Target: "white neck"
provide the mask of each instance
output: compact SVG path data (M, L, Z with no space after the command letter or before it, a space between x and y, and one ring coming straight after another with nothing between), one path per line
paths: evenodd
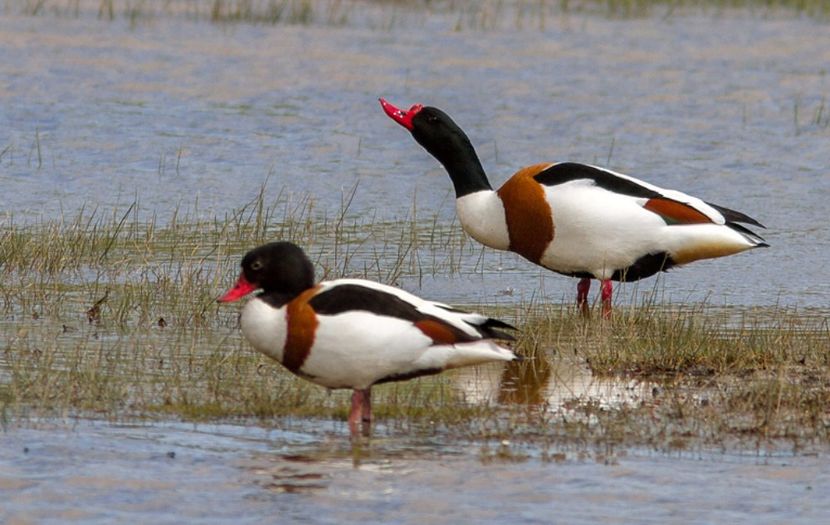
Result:
M255 297L249 300L242 310L240 320L241 330L244 336L256 350L280 362L283 360L283 353L287 335L286 307L274 308L259 298Z
M464 230L477 241L491 248L502 250L509 250L510 242L503 204L497 193L492 190L482 190L459 197L456 201L456 207L458 216Z

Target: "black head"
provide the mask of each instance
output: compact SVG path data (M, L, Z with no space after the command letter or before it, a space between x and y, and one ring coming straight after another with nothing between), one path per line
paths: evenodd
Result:
M407 111L403 111L381 98L381 105L388 116L410 131L414 139L441 163L446 168L456 187L457 196L483 189L491 189L473 146L464 131L443 111L435 107L414 105Z
M438 108L416 104L406 111L399 109L381 97L380 102L388 116L410 131L417 142L439 160L445 159L463 149L472 148L470 141L461 128L444 112Z
M301 248L290 242L281 241L262 245L248 252L244 257L241 264L242 272L235 286L218 300L222 302L236 301L256 289L262 289L264 295L272 294L291 299L314 285L314 270L313 265Z
M475 156L474 148L466 134L448 115L438 108L428 106L422 108L412 119L412 128L411 133L416 141L445 166L463 158L471 154Z

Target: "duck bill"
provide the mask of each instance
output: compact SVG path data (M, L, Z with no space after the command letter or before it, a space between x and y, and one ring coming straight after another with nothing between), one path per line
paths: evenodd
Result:
M222 296L217 299L218 302L232 302L240 299L257 289L257 286L251 283L245 278L244 273L241 273L235 285Z
M423 107L421 104L415 104L407 111L398 108L387 101L383 98L378 99L383 109L387 115L402 126L411 131L412 131L414 127L412 121L415 116Z

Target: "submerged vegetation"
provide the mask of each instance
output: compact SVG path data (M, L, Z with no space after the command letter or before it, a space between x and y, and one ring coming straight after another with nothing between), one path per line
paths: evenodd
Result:
M72 17L91 16L106 20L123 19L134 25L139 22L180 16L190 20L202 20L214 23L291 24L343 25L357 23L367 23L374 27L389 29L398 26L404 18L445 15L453 30L477 30L523 28L545 29L548 18L561 14L590 13L613 17L671 16L683 10L718 13L728 9L740 9L756 14L797 13L825 20L830 14L830 5L824 0L483 0L420 0L416 1L394 0L206 0L155 2L131 0L22 0L4 2L4 12L34 16L49 14Z
M454 225L410 212L410 218L385 222L349 213L350 194L334 217L318 213L311 199L292 200L281 197L267 205L263 190L254 201L225 217L206 220L182 212L161 227L154 218L142 219L137 206L107 216L86 209L70 220L17 225L10 219L0 225L0 308L3 338L0 350L0 413L3 421L68 414L119 420L132 418L257 419L281 425L309 418L344 420L348 409L348 392L330 392L292 376L277 364L251 350L239 334L236 308L218 306L214 298L236 278L239 256L252 246L271 239L288 239L309 248L321 278L364 277L390 283L427 274L462 275L476 270L479 250ZM466 439L507 439L514 441L640 444L671 448L704 445L727 446L750 439L755 444L782 440L790 446L830 445L830 330L826 312L779 308L733 310L700 305L679 306L647 303L618 307L612 320L582 319L571 305L530 304L490 307L488 312L516 323L522 331L516 348L528 359L504 368L490 366L378 387L374 401L380 427L390 432L438 432Z

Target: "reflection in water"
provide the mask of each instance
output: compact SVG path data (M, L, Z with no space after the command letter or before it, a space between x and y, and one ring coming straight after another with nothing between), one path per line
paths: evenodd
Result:
M275 442L275 450L260 451L238 462L238 466L255 485L271 493L308 494L328 489L339 478L346 476L371 474L397 476L404 475L412 471L411 462L432 461L463 456L463 445L445 443L429 439L411 438L405 436L347 440L340 434L332 434L322 440L293 446L285 453L286 447L279 446L279 441Z
M304 493L327 488L330 483L329 476L326 472L326 464L315 457L305 455L288 454L275 456L269 455L256 456L256 461L241 466L242 469L247 471L255 484L268 491L279 493Z
M545 389L550 381L551 373L551 367L547 359L542 355L538 353L525 361L506 363L499 382L497 401L501 404L542 405L545 401Z
M581 406L590 405L605 409L638 405L651 398L654 383L630 379L611 377L596 378L585 364L576 360L558 359L552 362L540 353L522 362L512 362L503 366L490 365L465 372L460 372L454 376L454 382L468 402L510 404L534 406L554 414L571 415Z

